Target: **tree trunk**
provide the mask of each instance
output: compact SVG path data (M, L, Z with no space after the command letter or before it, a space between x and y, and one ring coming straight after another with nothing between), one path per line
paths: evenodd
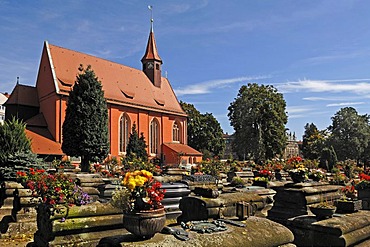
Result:
M81 163L80 167L81 165L80 169L81 167L81 172L90 172L90 167L89 158L85 156L82 156L81 159Z

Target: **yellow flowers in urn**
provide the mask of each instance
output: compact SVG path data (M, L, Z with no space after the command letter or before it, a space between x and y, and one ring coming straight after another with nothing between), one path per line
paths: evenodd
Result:
M133 172L127 172L125 175L125 177L122 183L122 185L127 187L130 191L132 191L136 188L134 187L141 187L147 182L151 180L153 176L151 172L144 170L137 170Z

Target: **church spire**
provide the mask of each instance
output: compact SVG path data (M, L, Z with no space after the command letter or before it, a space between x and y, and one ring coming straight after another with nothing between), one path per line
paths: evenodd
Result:
M145 53L141 61L143 65L143 71L155 86L160 87L161 83L161 66L163 62L158 53L153 29L153 21L154 23L152 12L152 6L148 6L148 7L151 12L151 27Z

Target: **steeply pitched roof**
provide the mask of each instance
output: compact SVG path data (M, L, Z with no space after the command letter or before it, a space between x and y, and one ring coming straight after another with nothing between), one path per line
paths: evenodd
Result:
M90 64L98 79L102 82L102 86L108 103L116 104L161 112L165 112L179 115L186 116L179 103L168 80L162 76L161 88L154 86L143 71L86 54L49 44L45 41L45 46L48 51L50 63L53 69L58 93L67 94L71 89L79 72L78 69L82 63L85 67Z
M183 153L185 155L201 156L203 154L193 148L187 145L179 143L163 143L164 146L166 146L177 153Z
M157 50L156 43L154 35L154 32L151 31L149 36L147 45L145 53L141 61L148 60L153 60L153 59L158 61L162 62L162 61L159 55Z
M39 107L38 95L36 87L29 86L27 85L23 85L17 84L13 90L9 98L6 102L5 104L8 105L12 104L21 105L25 105L30 106Z

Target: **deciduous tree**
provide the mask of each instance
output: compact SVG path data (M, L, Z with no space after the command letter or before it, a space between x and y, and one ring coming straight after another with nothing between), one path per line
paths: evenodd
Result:
M349 159L359 160L363 154L367 147L370 139L369 132L369 115L359 115L356 110L352 107L346 107L339 110L332 118L332 124L327 128L331 133L329 140L329 144L332 145L339 160L343 161Z
M213 156L220 156L223 152L225 147L225 143L223 139L223 131L220 124L214 116L210 113L201 114L192 104L188 104L181 101L180 103L183 109L188 115L187 129L188 137L188 145L206 154L209 154Z
M318 130L318 129L314 123L309 124L308 122L305 126L305 131L303 136L302 149L302 153L304 157L304 158L313 160L315 159L319 160L323 147L324 149L326 139L326 135L325 131L322 131Z
M287 122L286 103L282 94L277 92L277 89L270 85L260 85L254 83L241 87L237 96L234 101L230 104L228 116L231 124L235 131L234 152L235 150L240 159L248 158L257 161L269 159L281 154L286 146L287 139L285 126Z

